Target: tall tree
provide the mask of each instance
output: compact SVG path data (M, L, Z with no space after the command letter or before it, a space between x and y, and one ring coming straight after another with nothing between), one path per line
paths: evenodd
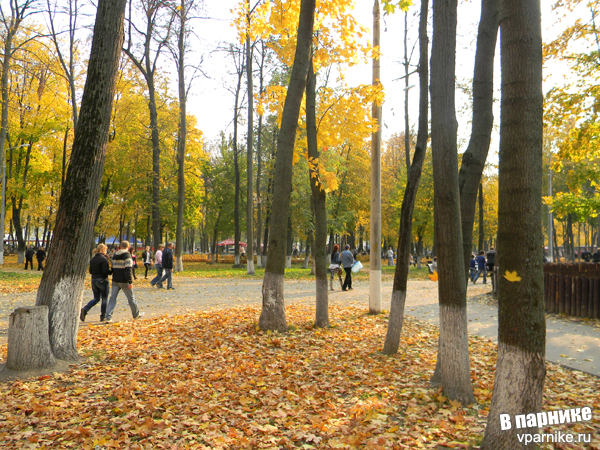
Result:
M460 202L463 246L463 255L465 267L465 280L468 280L469 262L472 249L473 231L475 216L477 194L489 149L493 124L493 83L495 51L498 31L499 0L481 0L481 13L477 39L473 83L473 103L471 136L467 149L463 155L459 175Z
M158 38L158 30L162 14L165 9L166 0L140 0L141 14L145 21L143 28L133 25L135 15L132 10L133 0L129 3L128 32L127 46L123 50L143 76L146 82L148 90L148 105L150 117L150 126L152 149L152 200L151 204L152 216L152 231L154 248L157 249L161 241L161 233L160 210L159 204L160 196L160 145L158 123L158 112L156 100L156 93L155 78L158 62L162 52L167 43L171 29L170 23L166 25L166 35ZM142 42L140 55L135 55L134 28ZM155 49L152 44L156 44Z
M315 223L314 254L316 282L316 314L315 323L317 327L329 327L328 304L327 267L327 252L326 248L327 234L327 223L326 194L325 187L319 177L318 163L320 154L318 149L316 111L316 75L314 71L313 60L311 56L308 73L308 79L306 87L306 114L307 146L309 162L309 172Z
M518 434L537 433L537 427L517 430L514 424L510 430L502 430L499 414L508 414L513 422L515 415L535 413L541 410L545 370L545 322L543 290L543 237L541 220L543 120L541 12L539 0L500 0L502 94L499 163L498 259L497 263L508 276L499 277L499 318L498 351L494 387L488 422L481 448L487 450L505 448L518 449L531 448L519 439Z
M6 171L5 152L4 148L8 130L9 99L10 81L9 82L11 60L14 54L19 48L19 46L14 47L14 39L24 19L32 13L32 8L36 0L10 0L9 4L10 12L10 16L5 10L5 6L0 5L0 19L3 29L2 37L4 45L3 54L1 61L2 67L2 71L0 81L0 86L2 105L0 124L0 161L2 161L2 172L0 175L2 187L1 189L0 220L0 237L2 240L2 245L0 245L0 266L4 261L4 247L3 242L4 238L5 226L6 190L6 181L5 177Z
M272 210L278 213L271 216L271 228L269 236L268 257L262 291L262 309L258 325L264 330L278 330L283 332L287 331L287 324L285 315L283 282L285 266L288 214L289 216L293 158L293 153L300 108L306 84L312 40L315 9L315 0L302 0L297 33L297 40L293 66L284 105L280 129L277 141L277 152L275 164L274 187L272 205Z
M188 14L195 4L195 0L180 0L180 4L174 9L176 27L175 31L177 38L177 46L171 49L176 64L178 76L179 120L179 128L177 144L177 175L178 197L176 236L175 263L175 271L183 271L183 223L185 207L185 159L187 139L187 99L188 89L186 85L186 78L185 74L186 62L186 54L188 50L189 21Z
M371 199L370 248L369 305L370 314L377 314L381 312L381 141L382 111L381 104L374 100L372 106L372 118L377 121L377 130L373 132L371 146ZM373 68L372 81L374 86L380 86L380 10L379 1L375 0L373 10L373 46L375 50L373 57Z
M470 380L466 301L466 284L464 280L464 262L462 252L462 238L460 216L460 204L458 178L458 170L449 170L458 167L457 148L457 125L455 109L455 67L457 8L457 0L435 1L433 7L433 32L430 87L431 95L431 126L434 181L434 221L439 280L438 286L440 309L440 332L438 354L438 364L444 396L467 405L475 401Z
M248 0L247 5L248 9L247 18L248 30L246 34L246 72L248 95L248 120L247 143L247 197L246 212L247 272L249 274L255 274L253 257L254 251L254 203L253 180L253 154L254 108L253 67L252 61L253 55L253 44L251 39L249 30L251 19L250 1Z
M403 324L409 266L408 260L412 235L413 212L426 153L428 137L428 101L429 97L428 84L429 80L428 61L428 38L427 34L428 0L421 0L421 6L419 32L419 45L420 49L419 68L420 93L419 106L419 120L417 140L413 160L408 173L408 178L402 204L398 243L398 253L395 272L390 311L390 316L383 353L389 355L397 353Z
M79 321L79 310L83 294L85 277L89 255L89 244L92 238L95 215L104 167L113 100L123 35L125 0L99 0L86 82L81 103L81 108L75 134L71 160L61 195L52 244L49 251L48 264L44 272L37 295L36 305L47 305L49 309L49 335L52 352L58 359L77 360L77 333Z

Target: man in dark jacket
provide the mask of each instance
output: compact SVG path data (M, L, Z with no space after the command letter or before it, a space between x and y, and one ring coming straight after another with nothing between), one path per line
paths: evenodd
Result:
M105 319L106 322L112 322L112 317L116 304L119 291L122 289L126 296L134 319L138 319L146 313L140 312L132 290L133 275L132 271L133 265L131 255L128 250L129 248L129 241L121 241L120 248L114 255L112 261L112 266L113 280L111 294L108 304Z
M162 267L164 271L164 275L162 277L157 283L160 287L162 285L163 281L167 280L167 290L174 290L172 283L173 259L173 243L169 242L166 248L163 252L162 259Z
M344 282L342 287L342 291L352 290L352 274L351 270L354 263L354 258L349 245L345 245L345 249L341 255L341 260L343 268L346 274Z
M24 270L25 269L26 271L28 267L29 264L31 268L32 271L33 269L33 258L36 252L35 251L33 247L34 246L29 246L26 251L25 254L26 261Z
M39 248L36 253L36 258L38 262L38 271L43 271L44 269L43 263L46 258L46 253L43 247L39 247Z

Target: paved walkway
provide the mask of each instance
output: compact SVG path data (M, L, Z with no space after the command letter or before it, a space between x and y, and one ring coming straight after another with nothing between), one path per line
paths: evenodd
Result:
M138 280L133 288L141 309L150 317L168 314L180 314L193 311L261 303L262 280L226 279L196 279L176 277L174 281L175 291L158 290L149 286L146 280ZM576 369L600 375L600 327L589 324L564 320L553 317L547 318L547 336L546 355L548 360ZM469 284L468 317L470 334L489 338L497 343L497 308L482 301L490 290L490 285L479 284ZM439 321L437 302L437 283L429 281L409 281L409 291L407 297L406 313L418 319L428 321L437 325ZM8 324L8 315L18 306L35 304L35 293L20 294L4 294L0 296L0 344L5 343ZM354 290L347 292L341 292L338 285L329 297L331 304L361 306L368 307L369 286L365 281L354 283ZM290 281L285 284L286 303L296 302L314 304L314 281ZM131 320L131 315L124 294L119 295L117 308L112 318L118 320ZM382 291L383 308L389 311L392 281L384 281ZM81 326L98 325L100 310L97 305L89 314L87 322ZM91 299L91 291L86 291L83 299Z

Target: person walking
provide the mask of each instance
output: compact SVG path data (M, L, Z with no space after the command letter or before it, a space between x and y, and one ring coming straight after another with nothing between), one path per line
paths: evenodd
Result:
M334 292L333 284L333 280L335 275L337 274L339 279L341 289L343 286L341 275L341 271L340 269L341 261L339 252L339 248L338 244L334 244L331 256L331 262L329 268L331 274L330 279L330 290Z
M142 254L142 259L145 269L145 279L149 278L148 277L148 271L152 264L152 256L150 250L150 246L145 246L145 250Z
M105 322L109 323L112 322L112 316L115 309L119 292L123 290L127 298L131 311L133 319L138 319L146 313L140 311L134 296L132 289L132 268L133 264L129 250L129 241L122 241L120 244L120 249L114 254L112 262L112 272L113 280L111 294L106 311Z
M596 263L600 263L600 247L598 247L593 255L593 259L592 262Z
M591 262L592 258L592 254L586 247L583 252L581 254L581 258L586 262Z
M486 260L484 255L485 253L482 249L476 259L477 265L477 271L474 277L473 278L473 283L476 283L477 280L482 273L483 275L483 284L486 284Z
M159 244L158 249L155 254L154 257L157 274L150 282L151 286L157 285L159 289L163 287L160 281L163 275L162 260L164 245Z
M44 264L43 264L46 258L46 253L43 247L40 246L36 253L36 258L38 262L38 271L43 271L44 269Z
M470 266L469 270L470 272L470 278L472 282L474 278L477 271L477 266L475 256L474 254L471 255Z
M25 261L25 266L24 270L27 270L29 264L32 271L33 269L33 258L36 253L33 247L34 246L29 245L25 253L26 263Z
M388 264L388 266L394 266L394 252L392 247L390 246L387 252Z
M136 254L135 247L131 247L133 248L130 248L130 252L133 264L132 269L132 275L134 280L137 280L136 274L136 270L138 266L137 263L137 258Z
M88 304L81 309L80 314L80 321L85 322L86 317L91 308L101 301L101 309L100 322L105 320L108 296L109 292L109 282L108 278L110 272L107 254L107 246L100 243L94 251L94 255L91 260L89 266L89 272L92 277L91 284L94 297Z
M169 242L166 249L163 251L162 258L162 267L164 271L164 274L158 282L157 282L161 288L163 281L167 280L167 290L174 290L172 283L173 257L173 243Z
M346 244L345 249L342 253L341 258L342 265L346 274L344 282L342 287L342 291L352 290L352 274L351 270L354 263L354 258L350 250L350 245Z

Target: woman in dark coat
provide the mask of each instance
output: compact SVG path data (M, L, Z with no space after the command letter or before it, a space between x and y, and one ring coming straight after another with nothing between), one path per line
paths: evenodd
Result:
M108 278L110 272L107 254L107 246L101 243L94 251L94 255L90 262L89 271L92 276L91 284L94 297L86 306L81 309L80 316L80 320L84 322L88 312L101 300L101 310L100 321L104 321L107 305L109 289L109 283Z
M38 251L36 253L36 258L38 262L38 271L43 271L44 269L43 263L46 258L46 253L43 247L39 247Z

